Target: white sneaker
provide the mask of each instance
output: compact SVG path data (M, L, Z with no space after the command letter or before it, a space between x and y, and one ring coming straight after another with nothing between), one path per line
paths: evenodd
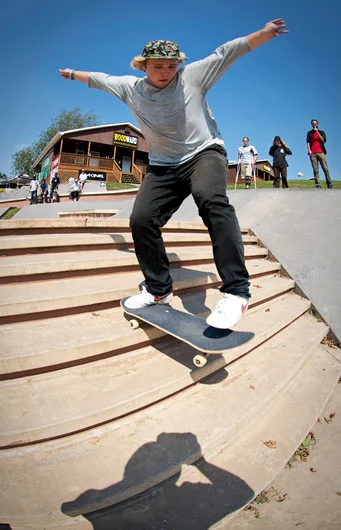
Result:
M229 329L235 326L241 319L248 307L248 299L235 295L225 293L223 299L219 301L216 307L208 317L207 316L206 323L210 326L221 329Z
M140 309L151 305L158 304L167 304L172 300L173 296L172 292L162 297L155 296L148 292L145 286L143 286L141 292L137 295L128 298L125 303L125 306L130 309Z

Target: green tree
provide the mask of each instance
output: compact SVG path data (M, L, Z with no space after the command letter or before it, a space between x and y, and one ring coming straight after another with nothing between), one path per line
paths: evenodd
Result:
M23 146L22 148L15 152L12 158L12 170L15 176L19 173L24 172L33 177L34 171L32 165L36 157L35 156L34 150L32 146Z
M0 172L0 178L7 178L7 175L4 173Z
M32 166L35 160L58 132L97 125L99 119L97 115L91 112L83 113L79 106L69 110L63 109L52 121L50 125L45 131L41 132L36 141L29 146L24 146L12 156L12 169L15 174L19 172L24 171L30 175L34 173Z

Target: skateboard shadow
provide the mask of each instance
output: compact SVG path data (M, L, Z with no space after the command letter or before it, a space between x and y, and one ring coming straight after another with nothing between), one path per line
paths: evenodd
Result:
M218 384L228 377L228 372L223 368L226 366L226 362L224 358L221 354L213 354L208 356L206 365L202 368L195 368L193 362L193 357L201 352L181 341L181 348L177 348L176 345L180 343L179 339L177 339L170 336L165 338L164 342L160 342L152 345L154 348L164 355L181 364L190 370L190 375L193 381L198 383L207 385ZM174 347L170 346L170 342L174 343Z
M207 461L202 455L201 448L194 433L163 433L158 436L156 441L144 444L135 452L126 465L123 479L119 482L101 490L87 490L75 499L64 503L60 510L69 517L82 516L92 524L94 530L194 530L205 530L226 516L241 508L253 498L254 492L247 483L236 475L218 467ZM113 504L119 497L129 497L129 491L136 491L136 484L146 484L155 478L159 484L128 500ZM196 467L195 473L187 478L186 472L191 472L190 466ZM159 482L172 469L172 477ZM114 462L107 464L114 466Z

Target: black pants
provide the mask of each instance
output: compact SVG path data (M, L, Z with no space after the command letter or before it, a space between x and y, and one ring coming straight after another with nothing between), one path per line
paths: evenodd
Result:
M275 188L279 188L280 186L280 176L282 176L282 188L288 188L287 177L287 167L283 167L281 168L277 167L273 167L274 174L274 178L273 187Z
M250 297L248 275L245 265L243 244L240 229L233 206L229 204L226 194L227 166L226 151L218 145L203 151L186 163L178 166L149 166L136 198L130 220L136 255L145 278L146 290L155 295L162 296L172 291L172 281L169 271L169 264L160 230L178 209L185 198L192 194L204 223L208 229L212 241L215 263L223 284L220 291Z

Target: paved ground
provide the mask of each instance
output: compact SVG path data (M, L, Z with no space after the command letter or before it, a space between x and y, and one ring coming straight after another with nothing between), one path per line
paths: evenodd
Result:
M0 207L0 218L8 209L8 207Z
M320 419L321 423L317 422L312 430L316 438L316 443L309 455L306 462L300 462L290 469L286 468L280 473L272 485L266 490L269 501L262 504L251 504L258 510L258 514L253 510L242 511L227 525L219 526L219 529L244 530L290 530L294 529L311 530L339 530L341 526L341 384L338 384ZM325 417L329 422L331 413L335 415L330 423L325 422Z

